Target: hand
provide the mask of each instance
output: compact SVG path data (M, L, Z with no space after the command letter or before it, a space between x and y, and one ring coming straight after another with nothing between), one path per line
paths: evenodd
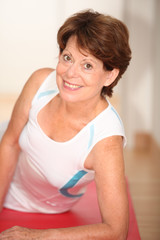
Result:
M42 235L42 231L43 231L43 234L45 230L41 230L25 228L23 227L15 226L11 228L6 230L0 234L0 240L32 240L30 239L35 240L39 240L44 239Z

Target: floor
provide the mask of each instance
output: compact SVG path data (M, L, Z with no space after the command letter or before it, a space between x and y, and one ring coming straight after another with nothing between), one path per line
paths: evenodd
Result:
M135 211L140 233L142 240L160 240L160 152L158 148L154 146L144 150L125 150L125 155L126 173L128 178L130 190Z
M154 144L147 143L147 147L142 145L141 148L132 149L132 150L125 149L125 156L126 174L128 179L130 190L138 224L141 237L142 240L160 240L160 149ZM0 122L5 120L9 118L12 109L15 102L16 96L12 95L8 96L1 94L0 99Z

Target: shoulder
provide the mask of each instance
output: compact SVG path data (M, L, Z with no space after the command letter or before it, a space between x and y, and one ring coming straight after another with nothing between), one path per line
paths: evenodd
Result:
M111 136L119 135L124 137L125 139L125 133L123 123L120 117L116 111L110 103L109 102L109 106L97 117L93 123L94 132L93 141L94 145L103 139L104 139Z
M37 69L37 70L33 72L31 76L34 77L41 77L39 78L43 77L47 77L48 75L49 74L55 70L51 68L39 68L41 69Z
M54 70L50 68L41 68L43 69L39 69L32 73L28 80L24 86L20 95L17 101L18 105L18 107L22 106L22 108L27 114L28 115L29 110L31 106L32 101L35 95L42 84L45 80Z
M33 96L32 98L31 105L33 106L37 101L38 99L38 102L40 98L46 96L47 94L47 96L55 92L58 92L58 90L56 82L56 71L53 69L40 69L33 73L33 77L31 77L33 82L34 82L34 86L36 86L36 88L34 92L35 93L31 95Z
M101 141L97 142L89 154L85 162L85 168L92 170L94 170L96 173L98 169L106 169L103 167L106 167L111 160L119 158L122 159L123 153L123 137L119 135L114 135L110 136L100 140ZM118 162L117 159L116 161Z
M85 167L94 170L98 169L97 168L97 164L107 161L106 159L111 159L112 157L115 158L115 156L122 156L123 152L123 148L126 144L126 138L122 120L121 119L116 111L110 103L109 105L96 121L94 122L92 134L92 144L90 147L90 151L87 158L84 163Z
M122 120L121 119L118 113L113 106L109 103L108 107L105 110L102 117L100 119L102 125L105 125L107 122L107 125L111 126L112 124L114 127L114 124L123 126Z
M12 112L11 119L10 119L7 131L8 132L10 136L15 136L12 138L17 140L24 126L28 120L30 107L31 107L31 103L34 96L41 85L42 83L51 72L53 72L53 69L49 68L44 68L36 71L30 76L28 80L25 84L17 100Z
M47 78L45 77L49 77L47 76L55 70L51 68L42 68L40 69L39 69L33 72L28 81L29 82L33 82L39 86L43 83L42 82Z
M32 100L37 91L40 87L41 85L48 76L50 73L54 71L54 69L48 68L41 68L43 69L39 69L32 73L32 74L27 81L24 86L20 95L20 101L22 97L26 98L26 95L28 100L31 103Z

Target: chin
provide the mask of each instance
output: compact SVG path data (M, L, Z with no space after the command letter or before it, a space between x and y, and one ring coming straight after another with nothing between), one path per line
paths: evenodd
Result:
M70 103L75 103L80 100L77 96L73 96L72 94L67 94L63 92L60 91L60 96L63 101Z

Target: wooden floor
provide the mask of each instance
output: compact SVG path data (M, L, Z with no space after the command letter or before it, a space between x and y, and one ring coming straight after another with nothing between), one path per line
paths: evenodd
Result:
M128 178L130 190L138 224L141 237L142 240L160 240L160 150L154 146L144 150L125 150L125 154L126 174Z
M128 179L130 191L135 211L141 237L142 240L160 240L160 152L158 148L157 148L155 144L149 144L146 148L130 150L125 149L125 156L126 174ZM0 95L0 121L8 119L10 115L12 109L15 102L16 96L6 96Z

